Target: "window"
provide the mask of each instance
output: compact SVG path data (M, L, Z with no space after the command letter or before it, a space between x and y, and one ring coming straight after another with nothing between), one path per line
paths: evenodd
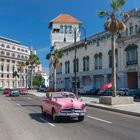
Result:
M4 77L2 73L1 76L2 79Z
M94 56L95 60L95 69L98 69L98 55L97 54Z
M14 59L13 61L12 59L12 63L15 63Z
M1 71L5 70L4 69L4 65L2 63L1 67Z
M5 54L8 56L10 56L10 53L8 52Z
M17 48L18 51L20 51L20 48Z
M57 66L57 74L62 74L62 64L61 62L58 68Z
M12 70L13 73L15 71L15 67L13 65Z
M9 44L8 46L7 44L6 48L10 48Z
M16 54L12 53L12 57L15 57L15 55Z
M20 50L23 52L24 52L24 49Z
M99 57L99 69L102 69L102 54L100 52Z
M97 48L100 44L99 39L97 39Z
M89 56L85 57L83 57L83 71L89 71Z
M75 64L75 58L73 61L73 71L74 73L76 69L76 72L79 72L79 59L77 57L76 62Z
M127 59L127 65L130 65L137 64L137 50L128 50L126 54L127 56L126 55Z
M139 26L135 25L135 33L138 33L138 27Z
M1 62L4 62L4 59L1 59Z
M5 47L5 46L2 42L1 47Z
M20 55L17 55L18 58L20 58Z
M70 63L71 62L67 61L65 63L65 73L70 73Z
M1 51L1 55L5 55L5 52L3 51Z
M7 65L7 72L9 72L9 65Z
M7 62L8 63L11 61L8 59Z
M133 33L133 26L130 26L130 30L129 28L130 32L130 35L134 34Z
M60 29L53 29L53 33L59 33L60 31Z
M9 78L9 74L7 74L7 78Z
M12 49L15 50L15 47L13 45Z

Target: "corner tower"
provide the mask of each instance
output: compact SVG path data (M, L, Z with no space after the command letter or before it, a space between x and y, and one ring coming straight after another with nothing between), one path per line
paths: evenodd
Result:
M50 42L51 48L57 47L55 48L59 49L66 46L71 44L74 43L74 34L73 29L76 28L78 32L79 28L80 24L81 26L81 22L70 15L66 14L61 14L56 17L57 18L52 19L49 23L49 28L51 29L50 36ZM76 41L80 41L80 35L81 34L77 35L77 37Z

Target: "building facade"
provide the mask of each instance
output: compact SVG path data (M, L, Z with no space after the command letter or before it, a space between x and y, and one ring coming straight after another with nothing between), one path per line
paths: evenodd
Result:
M25 87L27 83L27 67L25 67L24 72L22 74L22 79L16 78L18 77L13 77L13 72L16 71L17 71L17 62L26 62L29 57L30 53L30 49L28 47L21 44L20 43L20 42L7 38L3 37L0 37L0 87L5 88L9 87L10 88L15 87L19 87L19 85L22 85L22 87Z
M50 22L51 26L51 46L56 46L52 49L52 53L55 48L60 49L64 51L64 56L60 60L60 64L57 70L57 81L56 81L58 89L64 88L67 90L73 89L75 84L75 79L74 75L75 69L77 73L77 88L84 87L92 88L94 87L99 89L106 83L110 82L112 78L111 79L112 67L112 62L111 39L111 33L103 31L105 32L98 33L87 38L88 42L86 46L85 45L84 40L76 40L76 46L74 43L74 35L73 30L70 34L73 38L69 45L68 44L67 40L64 41L63 33L59 29L56 36L53 32L53 27L58 24L57 28L60 29L63 25L65 31L67 25L72 23L71 19L66 18L63 14L63 18L57 18L57 21L53 22ZM130 18L125 21L127 28L125 32L122 32L118 35L116 35L116 50L115 50L117 77L117 88L140 88L140 10L135 9L129 12ZM50 61L50 87L53 87L54 80L53 67ZM76 70L74 65L75 59L75 46L77 50L76 54ZM81 27L79 23L75 22L74 24L77 24L77 28ZM56 40L57 37L62 39ZM81 36L80 35L79 31L76 32ZM52 37L52 33L54 37ZM69 32L66 33L69 34Z

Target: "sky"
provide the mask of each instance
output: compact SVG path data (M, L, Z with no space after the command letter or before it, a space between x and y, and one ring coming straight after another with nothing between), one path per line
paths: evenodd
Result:
M43 70L46 71L48 70L48 61L44 58L46 58L46 54L49 53L50 47L50 30L48 27L49 21L56 17L57 16L62 13L70 14L71 15L82 22L84 27L86 31L87 36L90 36L96 33L104 30L103 26L104 22L104 19L98 17L97 12L99 10L107 10L105 11L111 10L109 7L110 0L0 0L0 36L6 37L12 39L19 41L24 45L29 47L33 47L37 52L37 54L43 67ZM128 11L134 8L136 8L140 9L140 0L126 0L125 6L120 10L124 11Z

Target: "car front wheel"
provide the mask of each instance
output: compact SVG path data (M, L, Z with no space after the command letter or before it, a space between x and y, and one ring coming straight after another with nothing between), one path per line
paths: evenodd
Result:
M84 116L79 116L78 119L79 121L83 121L84 120Z

